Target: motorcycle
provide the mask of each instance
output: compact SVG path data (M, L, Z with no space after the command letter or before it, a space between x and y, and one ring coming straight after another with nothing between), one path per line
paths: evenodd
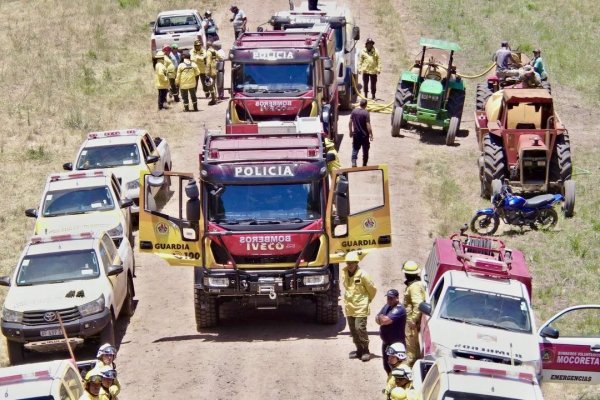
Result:
M486 208L478 210L472 219L470 225L472 231L481 235L493 235L498 229L500 220L509 225L521 226L529 226L535 230L546 230L555 226L558 220L558 215L553 206L557 203L565 199L561 194L547 194L541 195L528 199L513 194L511 188L506 184L502 184L501 188L495 191L491 198L493 208Z

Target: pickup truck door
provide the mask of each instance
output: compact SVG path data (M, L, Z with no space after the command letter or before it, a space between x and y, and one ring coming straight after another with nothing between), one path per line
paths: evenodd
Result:
M342 262L346 253L353 250L364 251L391 246L391 223L387 164L367 167L347 169L340 169L333 172L331 181L333 187L328 196L326 225L329 238L330 263Z
M578 305L562 310L543 324L538 332L542 363L543 381L548 382L596 384L600 383L600 331L598 331L598 322L600 318L600 305Z
M139 240L140 252L157 254L171 266L198 266L202 265L200 221L200 199L188 199L185 193L186 184L195 182L193 174L189 173L166 172L159 176L141 172L141 185L139 213ZM166 179L170 181L169 195L158 196L156 201L152 194L153 188L163 187ZM189 221L187 212L194 205L198 211L198 216Z

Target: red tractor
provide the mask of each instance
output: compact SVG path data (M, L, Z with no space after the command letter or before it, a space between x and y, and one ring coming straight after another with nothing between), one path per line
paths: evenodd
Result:
M563 209L566 217L572 217L575 203L575 183L571 180L572 166L570 144L568 131L561 122L554 109L552 95L545 89L517 89L507 88L492 94L485 104L485 109L475 112L476 133L481 154L478 160L478 164L481 187L481 196L489 199L492 194L500 189L502 182L506 180L512 188L517 188L524 193L562 193L565 198Z

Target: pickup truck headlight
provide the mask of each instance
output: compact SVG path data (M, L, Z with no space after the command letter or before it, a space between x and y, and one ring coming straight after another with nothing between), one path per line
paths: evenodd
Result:
M78 307L80 313L82 317L95 314L104 311L105 307L105 299L103 293L99 298L91 302L82 305Z
M23 319L23 312L14 311L6 308L3 308L2 319L7 322L21 323Z
M107 234L112 238L121 238L123 235L123 228L122 224L119 223L117 226L107 231Z
M329 281L329 275L317 275L313 276L305 276L303 277L303 281L304 285L325 285L330 282Z
M139 180L137 179L131 181L126 184L126 188L129 190L139 189Z

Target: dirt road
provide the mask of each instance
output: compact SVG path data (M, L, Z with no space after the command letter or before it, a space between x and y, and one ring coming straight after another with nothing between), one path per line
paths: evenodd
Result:
M121 341L118 360L120 379L124 388L121 399L162 398L182 399L187 398L227 399L242 396L247 399L270 398L291 398L306 399L339 397L374 398L379 396L385 380L380 357L381 353L377 325L370 320L371 350L378 357L367 363L347 359L347 353L354 348L343 319L338 326L315 325L312 305L268 311L239 312L233 308L218 329L196 333L193 312L192 269L170 268L155 256L138 255L136 290L139 303ZM412 258L423 260L429 247L427 209L415 209L414 204L427 204L422 198L412 168L417 162L420 144L417 138L406 138L400 143L391 139L389 132L389 115L372 114L372 122L376 138L372 148L371 163L388 163L391 171L391 191L394 221L394 246L390 250L375 252L367 257L361 265L373 276L380 291L372 307L377 310L385 303L384 292L391 286L402 290L401 260ZM197 171L197 157L201 138L197 127L189 130L188 140L173 145L174 170ZM267 19L273 12L287 8L287 2L274 0L260 1L244 1L244 7L252 26ZM211 108L201 105L202 112L192 115L199 123L214 129L223 125L226 102ZM388 66L380 76L379 97L391 97L390 88L396 85L397 73ZM224 44L231 42L228 10L217 10ZM364 37L377 34L367 28L373 16L364 10L358 16ZM350 166L351 142L345 136L340 153L343 165ZM347 132L348 116L341 116L339 124L342 132Z

